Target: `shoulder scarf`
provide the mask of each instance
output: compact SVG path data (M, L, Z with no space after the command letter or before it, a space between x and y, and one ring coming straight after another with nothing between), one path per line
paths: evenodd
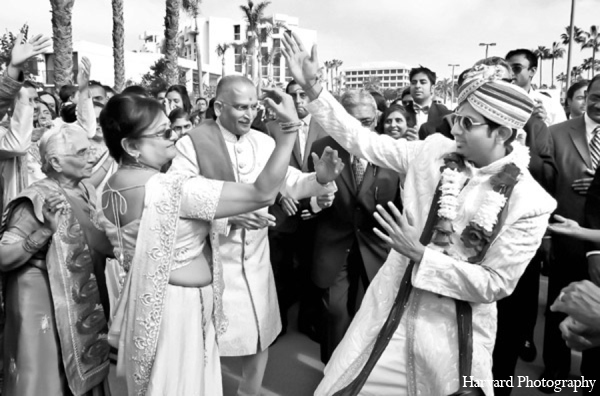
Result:
M119 348L117 370L118 376L126 376L129 394L142 396L146 393L153 367L165 303L166 291L174 256L176 233L179 217L183 184L188 177L181 175L172 175L158 174L149 179L146 185L146 206L140 223L135 254L123 289L119 300L109 335L110 344ZM221 300L223 284L218 245L218 234L211 231L213 286L218 304L213 311L213 318L217 332L226 330L226 320L223 314Z

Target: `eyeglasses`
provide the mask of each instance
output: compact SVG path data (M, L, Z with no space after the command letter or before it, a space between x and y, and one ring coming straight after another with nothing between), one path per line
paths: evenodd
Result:
M486 125L488 124L484 122L480 123L473 122L470 118L454 113L447 116L450 123L453 127L458 125L464 130L470 132L473 127Z
M523 66L519 65L512 65L511 68L514 74L519 74L524 68Z
M64 154L65 156L76 157L82 159L91 157L94 153L94 150L89 147L88 148L82 149L75 153L71 154Z
M161 132L153 134L139 136L138 138L142 139L143 138L162 138L166 140L171 139L174 133L177 133L174 129L168 128Z
M226 102L220 101L218 102L224 104L222 105L227 105L239 111L246 112L249 110L256 111L257 111L259 106L258 103L250 104L249 105L243 104L230 104Z
M503 78L499 80L509 83L512 83L513 79L511 78Z
M368 118L363 119L359 119L359 121L363 127L369 127L375 122L376 118L376 117L368 119Z

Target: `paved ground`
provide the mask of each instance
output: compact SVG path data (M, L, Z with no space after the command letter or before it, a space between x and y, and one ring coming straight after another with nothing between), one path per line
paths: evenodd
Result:
M263 383L262 396L311 396L322 377L323 364L320 362L318 345L305 336L296 331L293 320L287 333L270 349L269 361ZM236 361L229 358L223 361L223 382L225 396L234 396L241 369ZM516 375L528 376L530 380L537 380L543 369L540 353L537 358L532 364L519 361L517 368ZM546 278L542 278L540 290L540 304L535 339L536 346L541 347L543 338L543 315L547 285ZM111 375L111 389L114 396L125 396L126 392L123 383L114 377L114 366ZM544 394L535 389L522 387L514 390L511 395L518 396L536 396ZM580 354L574 352L572 362L572 373L579 374ZM564 395L574 394L571 390L564 390L559 394ZM295 317L296 311L291 309L290 319Z

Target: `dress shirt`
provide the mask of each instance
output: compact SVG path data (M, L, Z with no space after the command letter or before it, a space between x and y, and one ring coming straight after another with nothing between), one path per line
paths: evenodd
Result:
M529 97L534 101L539 100L543 105L545 109L547 115L544 121L548 126L560 123L566 121L566 114L559 100L548 96L532 88L528 93Z
M300 121L304 124L300 130L298 135L299 145L302 161L304 161L304 159L306 148L306 144L308 137L310 123L311 119L311 115L309 114L304 118Z
M594 136L594 129L600 126L600 124L591 119L587 114L586 112L584 115L585 126L586 130L586 138L589 146Z
M428 121L428 112L433 102L431 99L429 101L420 105L415 102L413 102L413 107L415 111L416 119L416 124L415 128L418 130L420 126ZM420 110L423 108L427 108L427 112Z

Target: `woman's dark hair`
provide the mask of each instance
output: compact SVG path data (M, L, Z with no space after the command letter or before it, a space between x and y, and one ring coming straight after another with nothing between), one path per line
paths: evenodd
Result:
M205 114L205 119L210 120L210 119L215 120L217 119L217 116L214 110L214 106L216 99L217 98L211 98L209 101L207 110Z
M190 99L186 88L182 85L172 85L167 89L166 94L167 95L171 92L176 92L180 95L182 100L183 108L186 112L190 113L192 107Z
M370 92L369 92L373 97L375 100L377 106L377 110L381 112L385 111L387 107L387 103L385 97L380 93L376 91L372 91Z
M74 85L67 84L62 86L59 91L59 97L60 99L62 104L69 102L69 98L73 96L78 90L78 88Z
M126 154L121 144L122 139L126 138L133 139L139 138L144 130L148 128L156 119L161 112L164 114L164 108L159 102L152 98L147 98L139 95L117 94L110 99L105 106L100 115L100 122L105 142L111 156L117 161L121 161Z
M189 113L184 110L180 108L175 108L177 109L172 110L168 117L171 123L171 124L177 120L177 119L184 118L189 121L190 117Z
M146 97L151 97L151 96L147 90L141 86L135 85L131 85L133 86L129 86L120 93L125 94L134 94Z
M415 117L410 113L402 106L398 105L392 105L384 111L381 116L377 126L376 131L380 134L384 134L384 125L385 121L392 113L397 112L401 113L405 119L408 127L415 127L416 123Z
M54 103L54 108L50 108L50 109L54 114L55 115L59 113L59 102L57 98L51 93L47 91L42 91L38 93L38 97L41 101L42 96L49 96L53 99Z
M60 115L63 121L67 123L72 123L76 121L77 121L76 107L77 105L73 103L68 103L70 104L63 105L60 111Z

